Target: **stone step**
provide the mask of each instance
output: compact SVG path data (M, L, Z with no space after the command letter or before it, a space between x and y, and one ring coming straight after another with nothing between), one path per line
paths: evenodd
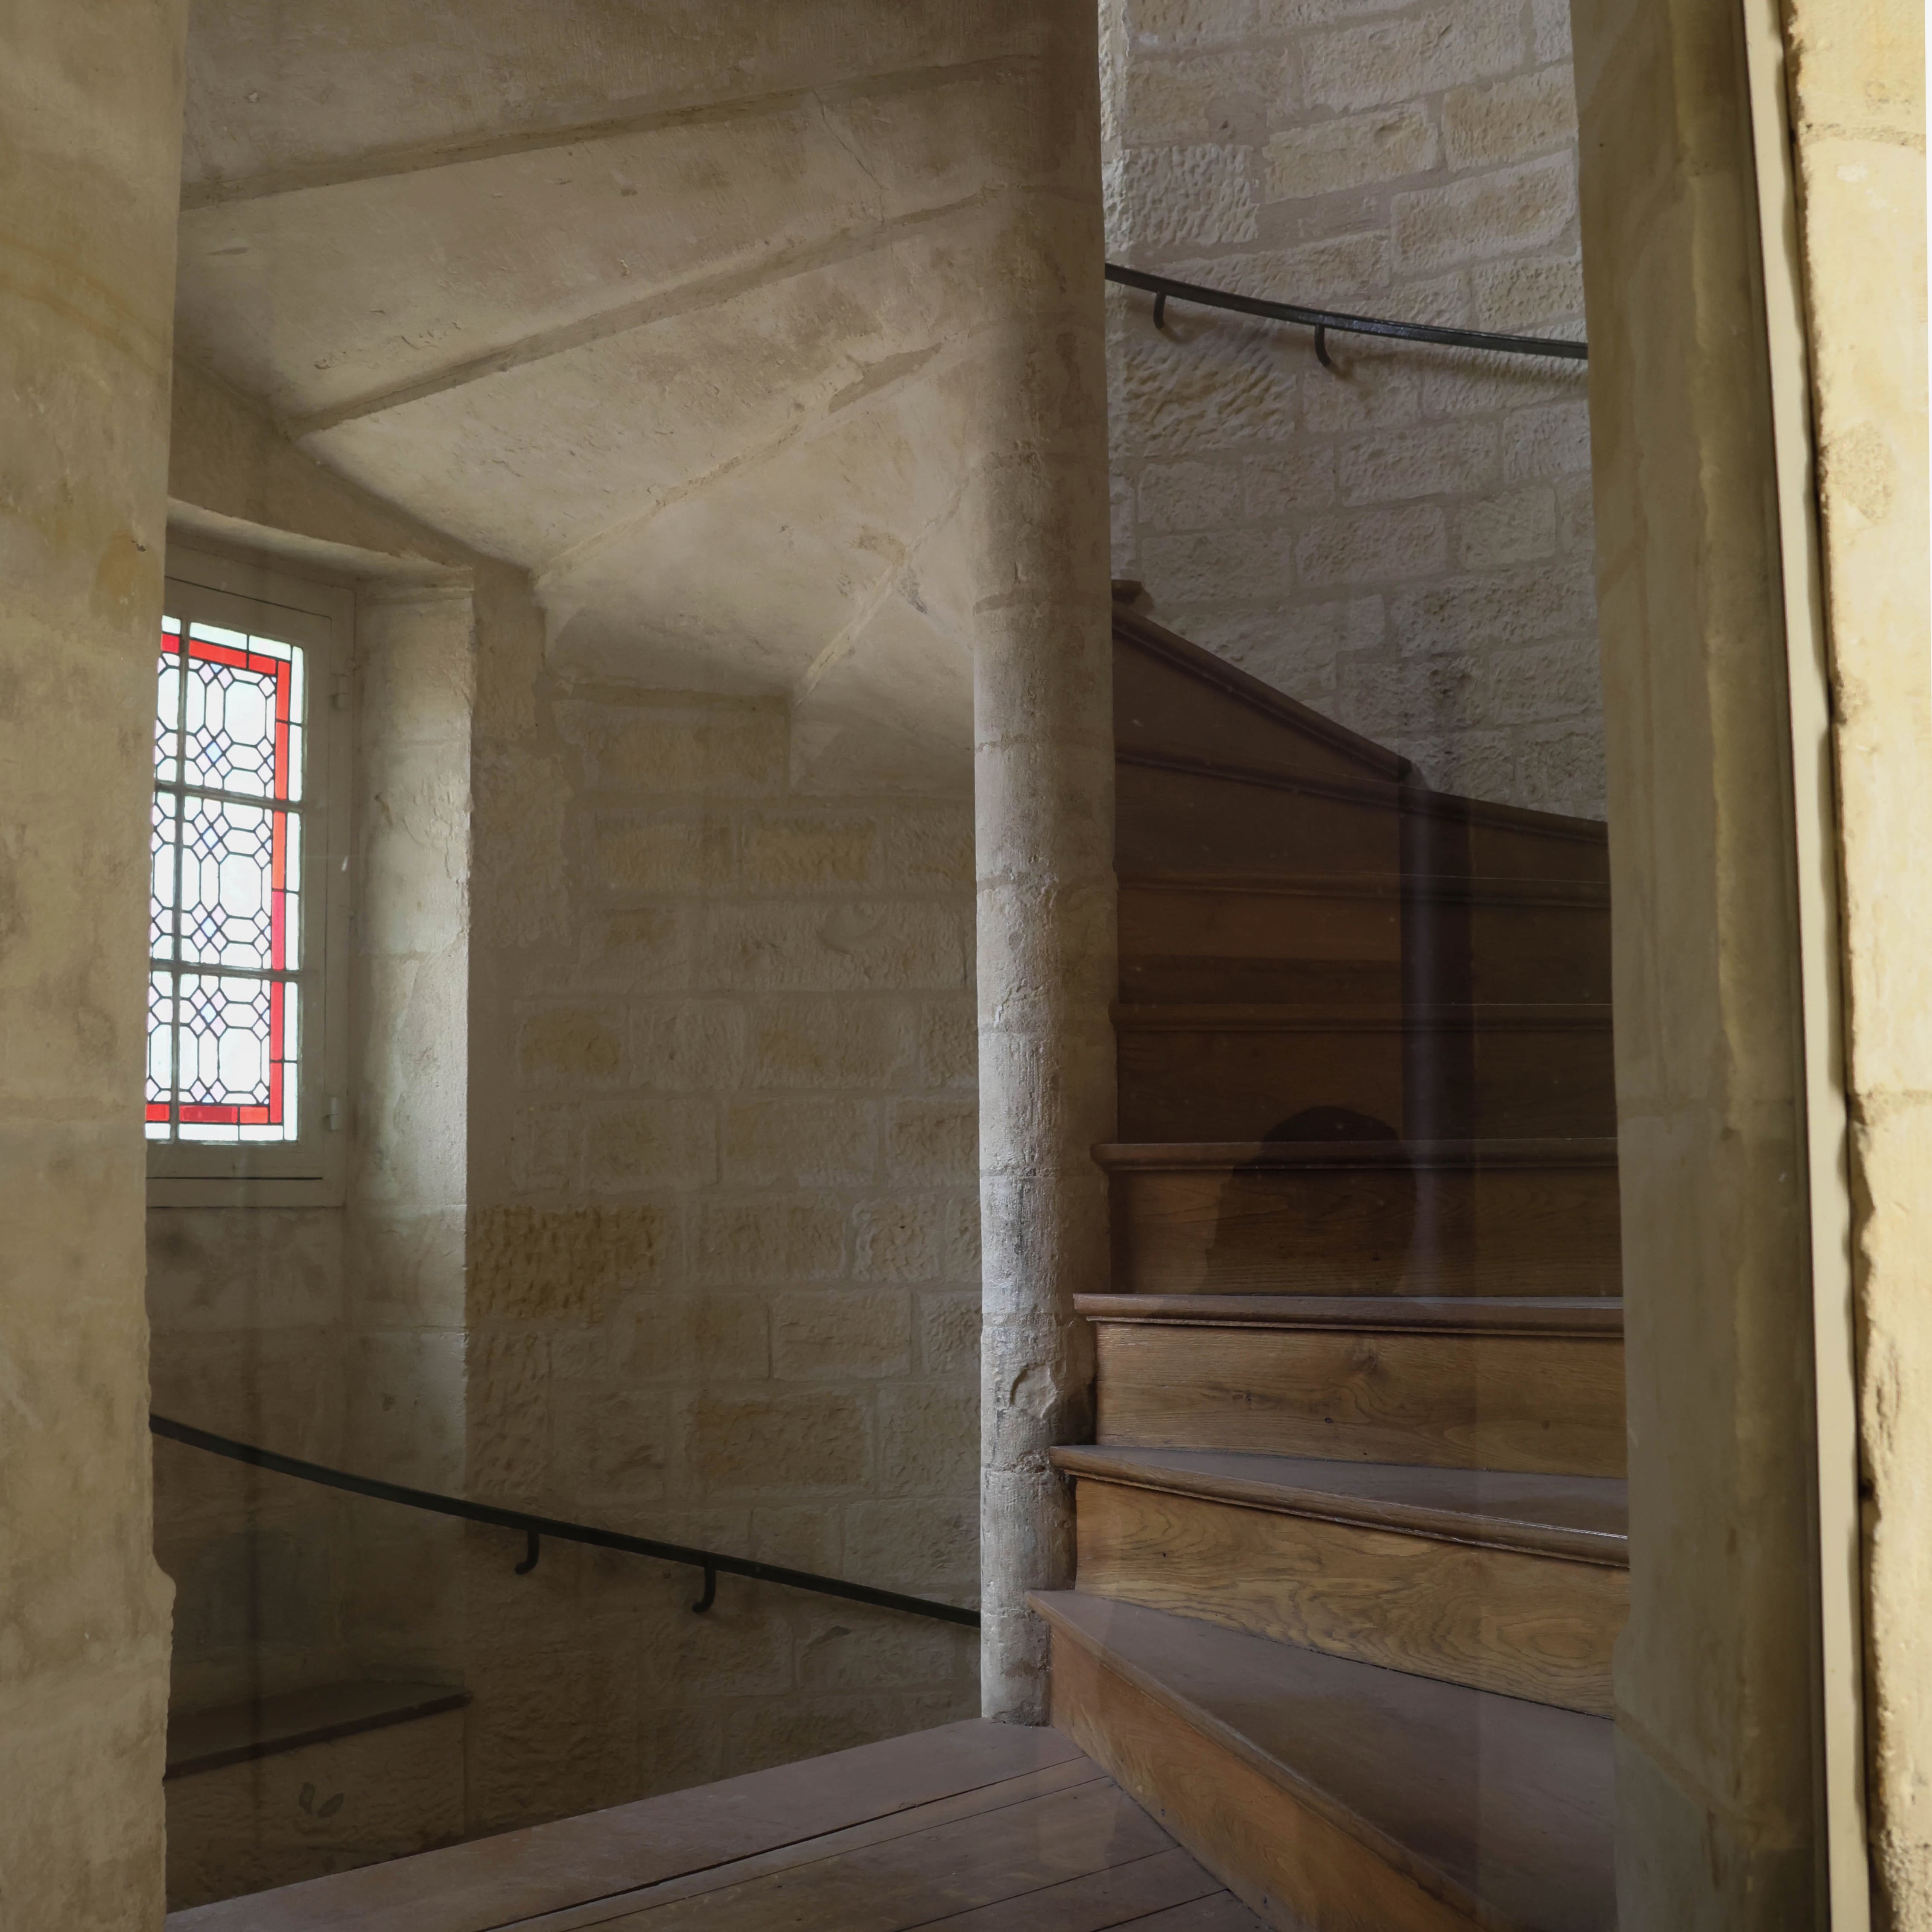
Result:
M1616 1144L1610 1138L1501 1142L1121 1142L1096 1147L1094 1157L1110 1178L1116 1288L1129 1292L1341 1295L1613 1296L1621 1293Z
M1053 1720L1272 1926L1334 1932L1612 1932L1615 1924L1612 1726L1606 1720L1304 1649L1131 1604L1070 1591L1030 1599L1052 1628Z
M1623 1307L1616 1299L1129 1294L1076 1296L1075 1307L1096 1327L1097 1440L1107 1447L1153 1450L1190 1448L1436 1467L1618 1478L1625 1469Z
M1306 1648L1601 1716L1611 1714L1610 1650L1628 1614L1627 1496L1616 1479L1400 1466L1194 1450L1094 1447L1054 1450L1054 1466L1076 1479L1079 1590L1216 1623Z
M1478 879L1407 880L1392 873L1348 876L1180 873L1122 876L1119 890L1120 986L1124 1002L1400 1004L1405 937L1426 946L1438 978L1459 988L1453 998L1480 1003L1604 1003L1610 998L1608 890L1598 884L1562 880Z
M1120 1135L1128 1140L1267 1140L1311 1109L1343 1108L1402 1132L1412 1083L1425 1074L1440 1096L1433 1104L1473 1138L1555 1138L1613 1135L1617 1119L1610 1007L1602 1004L1516 1004L1407 1008L1400 1004L1154 1004L1116 1006Z

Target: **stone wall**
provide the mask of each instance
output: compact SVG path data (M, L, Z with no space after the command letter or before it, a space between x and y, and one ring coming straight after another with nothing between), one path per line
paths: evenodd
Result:
M1109 289L1115 574L1144 581L1159 619L1358 731L1413 758L1436 787L1534 807L1600 815L1604 809L1601 715L1591 567L1589 443L1582 365L1331 336L1334 374L1317 363L1310 332L1174 304L1157 333L1148 296ZM1583 333L1568 7L1554 0L1101 0L1110 259L1259 297L1485 330L1577 336Z
M489 1498L904 1591L970 1602L976 1589L977 1243L971 806L960 796L841 796L821 771L809 793L795 784L785 704L560 682L545 670L535 609L485 634L479 699L468 1396L470 1490ZM726 1577L700 1618L697 1573L553 1545L525 1579L514 1538L479 1532L468 1543L471 1829L482 1832L687 1784L971 1714L977 1698L971 1633Z

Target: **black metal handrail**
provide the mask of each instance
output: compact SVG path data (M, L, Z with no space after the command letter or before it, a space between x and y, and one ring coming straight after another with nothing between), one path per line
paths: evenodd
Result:
M704 1574L704 1592L692 1610L703 1613L715 1602L717 1576L724 1573L974 1628L981 1624L978 1610L792 1569L428 1491L344 1472L227 1438L151 1412L150 1428L154 1435L272 1472L430 1512L521 1532L526 1538L525 1558L514 1566L517 1574L527 1574L536 1567L543 1538L608 1549L698 1568Z
M1332 367L1324 338L1329 331L1403 339L1443 345L1562 359L1587 360L1587 343L1562 339L1515 335L1392 320L1268 301L1108 262L1105 269L1106 280L1154 294L1155 326L1162 326L1167 300L1175 299L1309 327L1315 330L1316 354L1325 367Z

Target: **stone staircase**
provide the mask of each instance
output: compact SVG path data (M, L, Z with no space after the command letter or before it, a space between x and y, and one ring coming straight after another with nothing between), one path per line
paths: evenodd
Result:
M1430 794L1404 763L1116 604L1121 1142L1097 1150L1112 1185L1115 1292L1078 1298L1097 1339L1097 1441L1055 1454L1077 1490L1077 1586L1033 1600L1052 1628L1054 1720L1272 1925L1338 1932L1476 1928L1588 1932L1614 1925L1609 1666L1627 1601L1622 1314L1610 1024L1607 863L1602 825Z

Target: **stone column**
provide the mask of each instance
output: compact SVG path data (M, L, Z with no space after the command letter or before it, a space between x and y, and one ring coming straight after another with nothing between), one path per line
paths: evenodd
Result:
M1798 824L1821 801L1796 794L1778 489L1780 459L1743 9L1703 0L1577 0L1574 9L1598 597L1605 702L1630 1448L1630 1615L1616 1658L1618 1910L1624 1932L1822 1924L1818 1765L1809 1107L1832 1102L1807 1088Z
M143 1263L147 826L162 577L185 0L12 0L0 10L0 1914L8 1926L86 1932L159 1926L163 1908L162 1802L170 1588L153 1561Z
M986 451L968 504L979 575L974 703L983 1302L982 1414L982 1709L998 1720L1038 1724L1047 1720L1046 1632L1024 1606L1028 1590L1066 1587L1073 1568L1071 1497L1046 1456L1052 1444L1090 1439L1091 1353L1071 1298L1107 1283L1106 1186L1090 1150L1114 1132L1114 1063L1108 1007L1115 991L1112 722L1096 15L1090 0L1056 0L1040 12L1039 42L1055 136L1004 236L1000 269L1014 286L1015 328L987 397Z

